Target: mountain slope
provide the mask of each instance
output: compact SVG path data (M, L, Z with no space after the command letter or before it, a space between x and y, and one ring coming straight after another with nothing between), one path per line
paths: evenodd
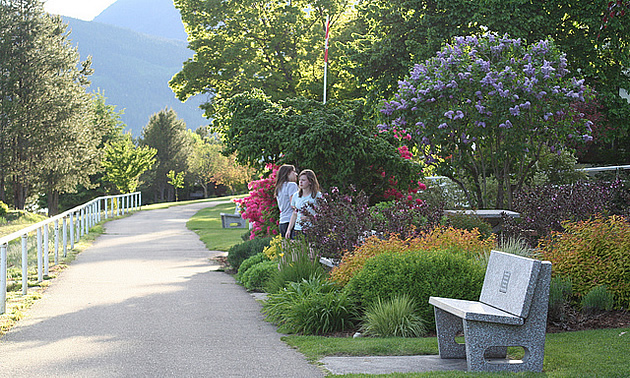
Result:
M112 25L130 29L138 32L170 39L185 41L187 40L187 35L182 24L179 12L175 7L172 0L118 0L99 14L93 21Z
M108 99L107 103L116 105L118 109L126 109L122 118L134 136L139 136L142 129L148 122L151 115L167 107L171 107L186 123L188 128L193 129L209 123L203 116L203 111L197 107L202 101L198 98L192 98L185 103L180 102L168 86L168 82L181 68L183 62L194 54L186 46L185 42L160 38L97 22L87 22L71 18L64 17L64 22L68 23L71 31L70 38L73 44L78 47L82 60L91 55L95 72L91 77L91 91L100 89Z

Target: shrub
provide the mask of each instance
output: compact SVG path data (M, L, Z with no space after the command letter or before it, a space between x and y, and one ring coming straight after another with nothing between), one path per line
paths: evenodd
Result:
M565 232L553 232L551 237L542 241L539 246L543 257L552 262L554 275L571 279L574 293L580 300L594 287L605 285L615 298L615 307L627 309L630 305L630 222L621 217L613 216L606 218L601 217L586 221L564 223Z
M244 219L248 219L252 223L252 228L249 238L273 236L278 234L279 209L277 203L274 193L274 188L278 166L269 164L265 167L271 171L270 175L266 178L262 177L258 180L253 181L248 184L250 191L249 195L243 198L233 200L242 207L241 213Z
M513 201L513 210L520 213L520 220L504 216L504 234L525 237L533 247L541 239L547 236L554 231L563 231L562 221L575 221L586 220L597 214L614 215L628 215L628 206L621 206L621 198L630 199L621 182L596 182L592 183L584 182L567 185L545 185L535 187L515 193Z
M587 314L591 314L596 313L603 311L610 311L613 307L614 303L614 299L612 294L608 291L604 285L603 285L592 288L584 297L581 302L581 307L583 312Z
M400 253L412 250L418 250L418 239L411 239L405 240L400 238L396 235L391 235L388 239L382 240L374 236L369 237L363 244L352 251L344 254L339 265L333 268L331 272L330 279L337 284L341 286L345 286L352 276L362 269L368 259L379 254L386 253Z
M556 322L564 322L567 318L567 311L570 307L570 299L572 295L572 287L570 279L559 277L555 277L551 279L549 295L549 304L548 313L549 321Z
M386 240L381 240L375 237L368 238L365 243L349 253L345 253L339 265L332 270L331 279L341 286L345 285L356 273L362 269L368 259L374 256L385 253L401 253L422 250L432 251L443 250L456 250L469 256L482 259L487 256L495 245L495 236L482 240L477 229L472 231L456 229L449 227L439 227L430 231L421 233L418 237L403 240L396 235L392 235Z
M428 303L429 296L436 296L457 298L471 300L477 300L479 296L483 282L485 266L481 261L467 257L464 253L452 251L418 251L401 254L397 253L384 253L367 260L364 267L352 277L343 289L358 301L360 305L367 307L378 298L389 298L397 294L405 294L417 301L419 314L427 323L427 327L434 327L433 309Z
M247 270L253 266L262 262L266 260L270 260L262 253L258 253L258 254L251 256L242 262L238 270L236 277L236 279L240 282L242 277Z
M369 215L369 201L367 195L363 192L358 192L350 187L350 194L342 194L338 188L331 188L330 192L325 194L318 200L314 215L309 219L309 223L303 229L306 238L323 257L339 259L343 251L353 249L372 227L372 221Z
M361 329L366 335L380 337L421 337L428 333L423 320L416 312L414 300L408 296L404 295L395 295L391 299L384 301L379 298L368 307L364 316L364 322Z
M284 247L279 257L279 268L270 279L266 288L268 293L276 293L285 287L289 282L300 282L311 277L322 277L325 273L323 268L315 254L311 252L309 245L302 237L298 239L284 243Z
M489 223L488 223L477 216L460 212L456 212L458 213L448 214L446 218L446 224L452 227L457 229L461 229L471 231L475 229L479 231L481 237L485 239L491 236L493 232L492 228Z
M404 238L412 237L422 232L432 229L440 224L443 212L443 208L442 203L429 202L418 200L414 200L410 195L409 197L393 201L378 203L370 209L370 214L373 219L373 226L374 230L383 235L397 234Z
M3 217L8 213L9 209L8 205L6 204L2 201L0 201L0 217Z
M258 237L233 246L228 250L227 260L230 265L233 269L238 270L242 262L246 259L252 256L262 252L265 247L269 245L271 238L269 237Z
M280 332L310 334L322 334L349 329L353 328L356 321L356 311L354 303L345 293L341 293L335 285L320 277L312 277L307 280L289 283L286 288L275 294L269 294L263 305L263 311L269 320L278 325Z
M283 236L278 235L271 239L270 244L263 249L263 252L267 258L267 259L271 260L275 260L282 251L283 243L285 240Z
M246 289L252 291L263 291L270 279L278 269L277 262L265 260L261 262L253 265L242 274L241 278L241 282Z

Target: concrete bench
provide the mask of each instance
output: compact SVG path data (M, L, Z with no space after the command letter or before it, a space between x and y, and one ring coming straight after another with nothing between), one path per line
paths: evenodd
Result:
M221 213L222 228L248 228L248 224L247 220L243 219L240 214L236 213L235 214Z
M551 263L496 251L492 251L489 260L479 301L472 301L435 297L430 297L429 303L434 306L436 326L440 357L444 359L453 358L466 358L468 371L509 371L513 372L530 371L541 372L543 367L545 336L546 331L549 291L551 276ZM507 346L523 347L524 355L522 360L506 360ZM455 337L464 332L464 345L456 342Z

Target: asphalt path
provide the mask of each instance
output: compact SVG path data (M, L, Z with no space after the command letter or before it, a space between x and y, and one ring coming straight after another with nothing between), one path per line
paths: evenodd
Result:
M208 251L195 233L186 229L186 221L199 210L210 205L206 202L160 210L142 211L125 218L107 222L104 233L57 277L43 295L27 313L26 317L0 339L0 377L306 377L320 377L325 375L321 369L308 363L302 355L282 342L275 326L263 320L261 305L228 274L217 271L210 259L219 253Z

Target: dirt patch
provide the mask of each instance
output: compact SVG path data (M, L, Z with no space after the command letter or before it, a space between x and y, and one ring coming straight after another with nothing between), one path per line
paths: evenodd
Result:
M570 310L566 312L565 321L550 321L547 328L547 333L554 333L570 331L578 331L594 329L619 328L625 328L630 327L630 312L626 310L616 310L587 315L575 310Z

